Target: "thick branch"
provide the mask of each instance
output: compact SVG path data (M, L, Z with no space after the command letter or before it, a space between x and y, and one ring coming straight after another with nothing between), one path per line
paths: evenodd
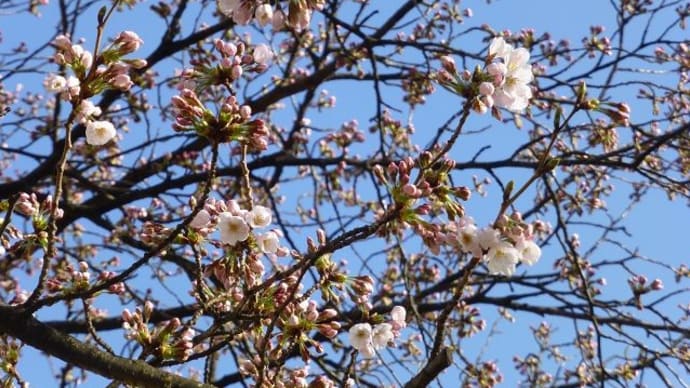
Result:
M132 360L111 355L92 346L84 343L41 322L24 312L11 307L0 306L0 332L14 337L35 348L69 363L109 378L139 387L176 387L185 388L212 387L212 385L204 384L169 373L153 367L142 361Z
M448 347L444 347L437 353L435 357L429 360L429 361L421 371L409 381L405 384L405 388L427 387L440 373L452 364L452 350Z

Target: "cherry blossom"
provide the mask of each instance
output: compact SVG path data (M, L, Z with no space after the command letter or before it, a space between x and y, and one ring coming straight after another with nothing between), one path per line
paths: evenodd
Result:
M368 323L359 323L352 326L349 331L349 339L351 346L359 351L366 357L373 356L374 350L372 340L372 326Z
M249 226L243 217L237 216L229 212L224 212L219 215L219 228L222 242L229 245L234 245L238 242L246 240L250 233L250 228Z
M201 209L191 221L189 226L195 229L199 229L203 228L208 225L211 219L211 217L208 211L204 209Z
M539 259L541 255L541 249L534 241L525 239L521 239L515 244L515 248L519 251L520 255L520 262L531 266L535 264Z
M516 249L509 243L501 241L496 243L491 247L486 255L486 260L488 264L489 271L493 274L498 274L506 276L512 276L515 271L515 268L520 256L518 250Z
M94 146L100 146L105 144L111 140L116 135L116 131L112 123L105 121L100 120L98 121L91 121L87 122L85 134L87 143Z
M256 241L259 248L263 253L274 254L277 252L280 247L279 242L278 234L272 231L267 232L260 235L256 236Z
M372 342L375 349L379 349L385 347L390 342L394 340L393 328L391 324L387 323L381 323L374 326L371 334L372 338Z
M245 219L249 225L253 228L262 228L267 226L271 224L272 219L272 215L271 210L263 206L254 206L253 209L245 214Z

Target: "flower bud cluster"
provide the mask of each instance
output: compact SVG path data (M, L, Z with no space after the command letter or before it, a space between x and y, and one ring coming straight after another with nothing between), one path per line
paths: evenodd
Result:
M221 107L220 112L216 115L203 104L195 92L189 89L183 89L179 95L173 96L171 101L175 115L175 122L172 127L176 131L193 131L217 143L225 143L234 140L247 145L251 150L258 151L266 150L268 143L268 137L269 133L263 120L258 119L250 120L252 113L251 108L247 105L239 105L235 96L227 97Z
M470 196L470 190L465 187L451 187L449 177L455 165L455 161L448 159L435 160L432 152L423 152L416 161L409 157L396 163L390 163L385 170L381 165L374 168L374 174L381 183L386 185L394 200L393 206L399 210L399 217L386 228L382 233L394 233L399 234L411 226L417 234L421 236L424 242L433 252L438 253L442 245L455 240L454 236L448 239L446 224L441 225L430 223L421 216L434 215L442 211L451 220L464 215L464 209L459 200L468 200ZM415 168L419 170L419 174L415 180L410 179ZM381 210L377 216L383 215Z
M649 292L662 290L664 287L663 283L660 278L655 279L650 283L648 283L648 279L643 275L637 275L628 279L628 283L633 293L635 303L638 309L643 309L643 304L641 299L641 295L649 293Z
M143 308L137 307L133 314L127 308L122 312L123 326L125 333L125 338L135 341L143 348L144 354L148 354L165 359L172 359L180 361L186 361L193 353L193 330L183 326L178 318L174 318L168 321L160 323L152 330L149 329L148 323L154 310L154 306L150 301L146 301Z
M46 90L51 93L58 93L62 99L73 103L76 121L86 125L86 143L96 146L101 146L109 142L116 134L113 124L107 121L93 120L103 112L88 99L106 89L114 89L127 92L134 84L129 75L131 67L138 69L146 66L146 61L140 59L126 60L120 58L139 49L143 42L136 33L129 31L122 31L110 45L94 58L93 54L78 44L74 44L67 35L60 35L54 39L53 44L56 50L52 60L57 64L71 70L73 74L67 76L52 74L48 74L43 83Z
M610 38L600 35L605 31L605 27L601 25L590 26L590 36L582 39L583 44L588 53L589 58L593 58L599 53L609 56L612 54L612 47L611 43Z
M53 200L52 195L47 195L43 201L39 202L37 195L34 193L29 194L24 192L21 192L14 209L19 213L30 218L31 218L35 231L45 231L48 225L48 215L51 213L53 205ZM55 212L55 217L58 219L62 218L64 213L63 209L57 208Z
M526 48L515 48L499 36L492 40L486 60L486 66L483 70L478 67L473 73L467 70L458 73L456 65L452 57L448 56L440 57L442 68L437 74L437 78L441 84L447 88L472 100L472 107L476 112L484 114L490 110L495 116L500 117L500 112L495 108L505 108L513 112L521 112L527 107L532 96L532 91L529 84L534 78L532 67L529 62L530 54Z
M476 306L470 305L463 301L458 304L459 318L460 324L458 334L462 337L470 337L484 330L486 326L486 321L480 318L480 309Z
M302 358L306 361L310 359L307 347L313 347L319 354L324 351L323 346L320 342L312 339L310 332L314 329L329 339L335 338L338 334L341 327L340 323L334 319L338 316L337 311L331 308L327 308L320 311L317 302L298 294L295 297L295 302L289 303L281 313L281 317L276 325L281 328L281 332L277 337L279 344L289 339L292 344L298 345Z
M288 2L287 17L285 12L277 5L278 8L274 10L270 2L259 0L220 0L218 3L218 10L227 17L232 18L235 23L242 25L247 25L254 17L258 24L263 27L270 23L275 31L279 31L288 26L298 30L307 29L311 20L312 12L323 9L326 0L300 0Z
M213 42L214 52L199 49L192 51L193 58L189 61L194 67L184 69L180 74L181 82L177 84L178 89L193 89L202 90L212 86L222 86L232 89L236 83L246 75L252 73L263 73L268 67L274 56L272 49L267 44L260 44L248 47L244 42L231 42L216 38Z
M49 292L55 293L63 290L64 284L65 281L70 283L70 290L84 290L88 288L91 275L89 271L89 266L87 262L81 261L78 266L78 269L74 269L70 266L68 266L68 270L63 272L65 276L58 276L47 279L46 283L46 287Z

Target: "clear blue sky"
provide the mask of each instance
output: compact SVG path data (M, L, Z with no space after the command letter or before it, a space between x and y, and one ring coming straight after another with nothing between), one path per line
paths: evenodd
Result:
M599 24L610 27L615 21L609 2L602 0L567 1L563 0L498 0L487 6L484 1L464 1L462 5L472 7L474 15L466 25L479 25L486 22L495 28L517 31L523 28L535 28L538 33L549 31L554 39L569 38L574 44L588 34L589 26ZM628 217L629 231L635 236L626 242L648 256L672 264L688 261L688 250L684 244L690 224L685 203L667 201L664 193L653 192ZM508 339L506 349L490 357L497 360L505 376L505 386L513 386L518 379L511 360L516 349L536 348L527 328L541 322L541 317L519 315L516 324L500 323L497 327L503 334L491 339L490 350L503 349L495 344ZM45 41L45 37L53 34L56 15L55 2L41 9L43 17L25 16L0 16L0 29L4 40L0 45L0 51L6 51L22 39ZM338 109L313 119L320 124L338 125L347 119L358 118L362 128L366 128L368 119L373 115L372 107L373 97L354 93L347 84L333 84L326 87L338 97ZM468 160L480 145L492 144L492 149L487 152L486 158L509 155L511 140L524 139L525 135L514 129L498 125L488 119L473 117L469 124L477 128L491 124L490 139L483 136L463 139L463 145L454 156L459 160ZM110 36L123 29L132 29L141 35L145 42L144 53L156 46L163 24L156 18L151 18L148 8L154 2L144 2L136 13L115 14L106 34ZM46 364L45 358L26 348L20 371L35 387L50 386L53 380L47 374L57 372L59 363ZM414 115L417 131L436 130L439 116L445 118L451 108L452 97L442 91ZM473 197L466 209L482 224L489 222L495 215L500 196L496 186L492 186L488 198ZM94 14L90 13L75 36L88 38L84 46L90 49L94 40L91 28L96 24ZM487 335L481 335L465 342L470 357L483 347ZM609 291L615 294L628 292L625 278L609 279ZM549 253L558 251L546 247L542 260L535 269L551 267L552 259ZM626 202L625 193L620 193L608 203L612 209ZM28 89L40 86L41 78L21 79ZM102 379L91 377L84 386L89 387L100 387L104 385ZM621 252L605 247L599 254L603 259L607 254L617 258ZM630 100L633 110L633 117L647 108ZM580 235L584 245L597 236L585 231ZM136 124L132 124L134 130L125 136L127 142L136 142ZM529 175L506 171L518 183ZM112 331L105 337L115 341L122 336L122 331ZM442 378L452 386L456 375L446 374ZM5 87L11 90L18 78L14 78ZM466 39L467 45L479 45L483 43ZM61 318L56 310L51 318ZM477 170L476 175L484 176L483 172ZM458 108L461 102L457 97L456 102ZM495 139L500 139L505 144L499 144ZM398 2L389 2L391 8ZM45 313L40 318L49 318ZM664 279L667 284L672 279Z

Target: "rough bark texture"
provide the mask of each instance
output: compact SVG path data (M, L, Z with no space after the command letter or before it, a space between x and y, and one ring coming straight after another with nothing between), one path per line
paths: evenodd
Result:
M95 347L81 342L73 337L40 322L31 316L8 306L0 306L0 332L5 333L20 340L26 344L69 363L91 371L108 378L141 387L173 387L186 388L213 387L212 385L204 384L174 375L153 367L142 361L133 360L115 356L99 350Z

